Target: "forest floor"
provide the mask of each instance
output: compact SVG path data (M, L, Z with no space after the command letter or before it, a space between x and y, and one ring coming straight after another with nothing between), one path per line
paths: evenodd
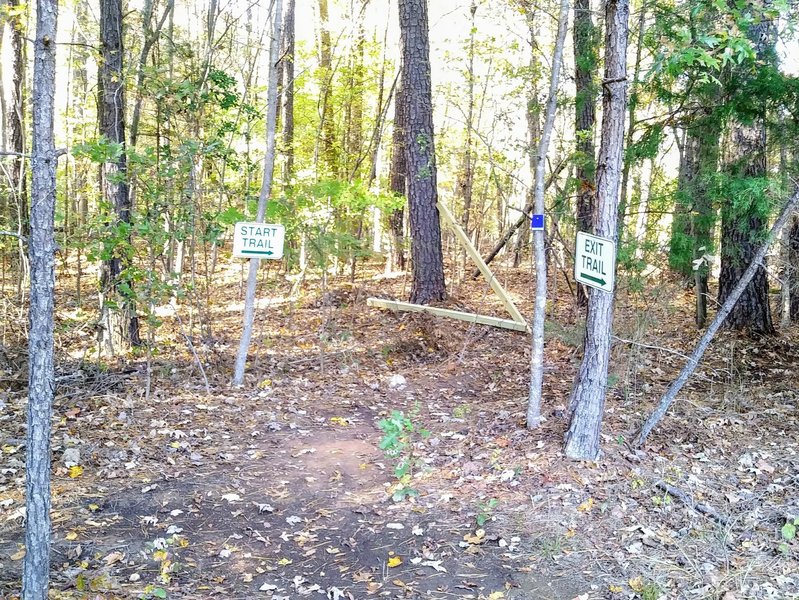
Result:
M695 341L689 293L666 281L649 284L644 292L620 289L601 460L587 463L566 460L561 451L569 392L579 360L582 327L565 285L552 300L546 352L544 424L535 432L524 429L529 366L529 338L523 334L426 316L394 313L366 307L368 296L405 298L407 280L360 275L355 284L306 281L300 299L288 298L293 283L273 276L263 286L246 386L229 388L241 320L240 272L231 270L227 282L211 294L207 316L213 337L190 336L209 380L209 394L185 336L192 323L185 306L163 311L148 398L145 356L99 364L92 353L94 306L76 307L66 283L57 303L57 391L53 423L53 495L52 598L325 599L395 598L561 600L686 598L734 600L799 598L799 543L781 537L786 521L799 518L799 332L795 327L773 338L754 341L723 332L667 417L641 451L628 445L637 427L678 372ZM23 553L25 368L22 319L6 312L0 369L0 598L17 598ZM379 420L399 409L432 433L415 444L416 472L410 484L418 496L394 502L394 461L380 450ZM480 282L456 287L446 305L502 316L501 308ZM501 269L497 275L530 315L532 287L528 270ZM662 481L715 509L719 518L709 517L663 491Z

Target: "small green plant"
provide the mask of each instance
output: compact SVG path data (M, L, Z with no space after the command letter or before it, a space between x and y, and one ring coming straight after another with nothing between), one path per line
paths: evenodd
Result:
M660 586L653 582L647 582L644 586L640 593L642 600L658 600L661 596L663 592Z
M476 518L477 527L483 527L491 518L494 510L498 504L498 500L496 498L492 498L486 502L482 502L478 503L479 511Z
M462 419L469 415L471 411L471 407L467 404L464 403L459 405L454 408L452 414L454 418L458 419Z
M140 600L162 599L166 599L168 596L167 591L160 587L149 584L145 588L143 592L139 597Z
M430 432L414 421L419 416L419 407L418 402L414 409L406 415L403 411L394 410L389 417L378 421L378 427L383 431L384 436L379 443L379 447L387 458L395 461L394 472L397 482L392 496L393 500L399 502L406 498L418 495L418 493L411 485L414 469L418 465L419 457L415 455L415 443L430 436Z
M786 554L790 553L791 549L789 544L796 538L797 531L797 527L799 527L799 517L791 519L788 519L781 529L781 537L783 541L780 544L778 548L781 553Z
M539 544L540 546L541 553L546 559L551 559L562 554L564 549L564 536L554 536L541 539Z

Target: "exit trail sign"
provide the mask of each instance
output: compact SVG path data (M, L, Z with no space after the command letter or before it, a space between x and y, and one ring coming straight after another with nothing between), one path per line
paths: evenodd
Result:
M616 246L613 240L588 234L583 232L577 232L575 259L575 280L585 285L608 292L613 292L615 281L615 268Z
M253 222L242 222L235 225L234 233L233 256L243 258L281 259L283 255L285 232L284 226L280 224L272 224Z

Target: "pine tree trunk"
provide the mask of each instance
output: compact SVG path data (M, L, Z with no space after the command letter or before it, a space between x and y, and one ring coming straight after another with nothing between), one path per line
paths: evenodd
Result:
M577 227L579 231L592 233L595 198L596 170L594 136L597 90L594 78L598 63L598 35L591 16L590 0L576 0L574 6L573 42L575 67L575 137L576 165L575 176L577 185L576 208ZM579 306L586 306L588 297L586 286L577 283L577 302Z
M99 131L109 142L120 145L122 149L118 157L102 164L100 182L103 199L113 212L113 226L117 227L121 223L130 223L132 209L127 178L127 167L125 151L125 93L123 64L122 11L122 0L100 0L100 63L98 67L98 102ZM126 352L133 345L139 344L138 321L130 291L122 293L121 278L125 265L119 254L126 255L124 250L103 261L100 268L101 310L99 335L101 347L111 356ZM129 291L133 283L128 281L126 285ZM122 244L130 243L129 239Z
M23 566L22 600L42 600L47 598L49 583L51 524L50 514L51 494L50 486L51 456L50 446L52 407L54 392L54 312L55 258L54 217L56 202L56 177L57 157L54 144L56 45L58 6L57 0L38 0L37 5L37 22L34 46L32 175L32 201L30 236L28 246L31 270L29 321L29 372L28 415L26 441L26 505L25 554Z
M429 50L427 0L399 0L400 35L403 61L402 84L406 100L406 128L404 141L407 164L407 184L410 228L412 243L413 279L410 302L422 304L442 300L446 297L440 224L437 206L437 188Z
M629 9L628 0L607 0L605 7L606 22L602 133L597 172L597 209L596 235L616 240L620 182L623 159L626 94L626 61ZM574 386L570 403L572 414L570 425L566 434L564 450L567 456L574 459L597 460L600 450L600 434L603 417L613 318L613 294L593 289L589 296L584 355Z

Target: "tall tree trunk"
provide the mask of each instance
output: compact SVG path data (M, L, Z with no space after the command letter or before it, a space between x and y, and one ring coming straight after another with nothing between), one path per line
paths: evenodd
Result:
M735 199L729 198L721 208L721 260L718 301L721 305L729 296L754 256L768 223L770 207L764 193L754 190L747 194L738 194ZM765 188L764 181L767 176L766 131L765 117L766 103L764 98L760 106L760 115L749 123L738 122L732 129L730 154L726 169L731 178L749 178L754 184L751 188ZM736 330L746 330L753 334L768 335L775 332L770 311L766 265L764 261L728 316L725 325ZM772 62L774 40L774 24L765 16L750 27L747 35L754 45L757 61L762 64Z
M574 11L573 41L575 69L575 145L576 163L575 176L577 188L576 205L577 230L585 232L593 232L593 221L596 180L596 169L594 135L597 89L593 78L599 64L598 49L598 34L591 15L591 0L575 0ZM577 301L580 306L586 306L588 297L586 286L577 283Z
M113 211L111 227L119 228L121 224L131 224L132 209L127 178L127 164L125 150L125 92L123 64L122 0L100 0L100 63L98 67L98 101L99 132L108 142L119 145L121 149L117 157L102 164L101 169L101 189L104 201ZM139 344L138 320L136 316L132 294L132 281L123 281L123 272L127 266L125 257L129 254L126 247L115 248L112 257L102 261L100 272L101 311L99 332L101 345L109 355L126 352L131 346ZM130 244L129 235L123 235L120 244L125 247Z
M547 291L547 270L545 240L545 230L539 229L533 232L534 244L536 280L531 353L531 373L526 420L527 429L537 428L541 421L541 407L543 388L544 346L544 332L546 313ZM551 64L551 79L543 129L537 152L534 180L534 214L545 214L545 175L546 159L556 115L558 86L569 15L569 0L561 0L556 41Z
M42 600L48 597L49 580L51 525L50 513L51 495L50 485L51 459L50 447L52 406L54 391L54 313L55 257L54 218L56 202L56 178L57 156L54 144L56 45L58 6L57 0L38 0L36 33L34 47L32 171L32 203L30 236L28 246L31 269L29 324L29 381L26 444L26 505L25 554L23 566L22 600Z
M629 8L628 0L608 0L605 5L606 22L602 133L597 172L597 209L596 235L616 240L620 181L623 160L626 96L626 61ZM567 456L574 459L595 460L600 452L600 435L604 409L613 315L613 293L592 289L589 296L584 356L576 378L570 402L572 417L565 439L564 451Z
M267 99L266 138L263 178L258 203L256 222L263 222L272 188L276 147L276 131L278 96L277 64L280 54L282 19L282 0L276 0L273 9L273 32L270 48ZM243 384L249 347L252 334L255 306L255 296L260 259L252 257L249 261L249 267L243 319L243 331L237 356L232 384L238 386Z
M294 91L295 85L294 81L295 75L295 22L296 0L288 0L284 26L283 62L283 72L284 80L282 97L283 101L283 120L282 143L284 156L283 173L284 186L287 190L291 190L291 182L294 171Z
M423 304L444 299L446 295L440 225L437 203L436 172L429 48L427 0L399 0L400 33L403 65L402 84L406 101L406 127L404 141L407 164L407 178L409 217L412 242L413 278L410 302Z

